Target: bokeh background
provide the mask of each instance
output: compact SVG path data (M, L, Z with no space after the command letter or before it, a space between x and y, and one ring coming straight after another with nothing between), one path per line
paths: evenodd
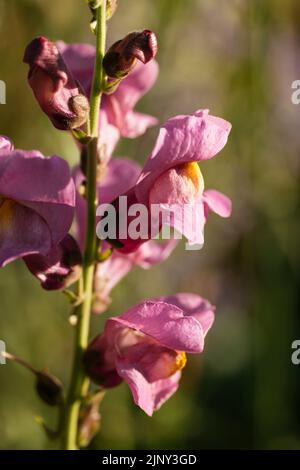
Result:
M119 10L109 24L109 44L131 31L146 27L154 30L158 34L160 75L155 87L139 104L139 109L159 117L162 122L172 115L189 113L203 106L232 122L233 128L229 143L218 157L201 165L207 186L226 192L233 200L233 217L227 221L211 215L206 231L206 244L201 252L186 252L183 245L163 264L148 271L134 270L114 292L109 314L118 314L146 297L185 291L200 293L217 306L216 322L207 339L206 349L202 357L190 357L179 392L151 419L134 407L127 387L123 385L106 395L102 408L102 432L90 447L97 449L160 449L269 448L300 449L300 368L291 364L291 342L300 338L299 284L300 199L299 195L300 107L291 103L291 83L300 77L300 0L119 0ZM45 154L59 154L74 164L79 159L76 147L68 134L56 131L40 111L26 82L27 67L21 62L25 45L37 34L72 42L94 42L88 26L89 13L84 0L0 0L0 78L7 83L7 105L0 105L0 133L11 137L17 147L27 149L37 148ZM68 322L68 304L60 293L45 293L20 261L0 270L0 338L6 341L7 348L40 368L47 367L66 383L69 377L72 349L72 332ZM55 414L35 397L32 377L15 363L0 367L0 449L27 449L54 448L56 444L47 441L33 416L43 415L51 426L55 424ZM137 140L122 140L116 153L143 162L154 142L157 128ZM104 319L95 316L92 327L94 333L99 330Z

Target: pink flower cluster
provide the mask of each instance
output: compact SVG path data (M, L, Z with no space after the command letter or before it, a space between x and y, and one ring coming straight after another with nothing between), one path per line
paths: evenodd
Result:
M140 98L153 86L158 74L158 65L154 58L157 49L156 38L152 32L146 30L140 33L132 33L111 47L104 61L107 76L119 80L116 88L103 96L100 113L99 168L98 196L101 203L115 203L121 195L127 195L130 205L140 202L146 205L157 203L161 205L177 202L179 208L178 217L184 204L188 203L200 209L203 229L210 210L223 217L230 217L231 203L229 198L215 190L206 190L198 162L210 159L220 152L226 143L231 127L225 120L210 115L207 110L198 110L189 115L177 115L161 126L153 149L142 168L135 162L126 158L111 158L116 145L121 137L135 138L157 123L157 118L136 111L135 107ZM84 167L85 143L78 142L82 163L71 173L66 162L58 156L45 157L37 151L15 150L9 139L0 136L0 265L4 266L17 258L22 258L28 268L38 279L44 289L64 289L80 277L83 245L85 240L87 202L81 191L85 181ZM137 405L150 416L177 390L182 370L186 362L186 353L199 353L203 351L205 337L214 320L214 306L196 294L182 293L173 296L147 300L124 313L107 321L103 332L92 341L84 356L84 366L87 373L95 382L108 389L126 380ZM84 131L89 109L88 97L91 89L95 50L91 45L54 43L43 37L34 39L26 48L24 60L29 66L28 81L39 104L56 128L71 131L78 129ZM96 265L94 283L95 298L93 307L94 313L102 313L109 306L111 289L135 266L146 269L166 259L178 244L174 239L160 243L153 240L135 240L126 237L113 246L111 256ZM183 235L190 241L195 242L194 234L188 228ZM171 222L174 229L179 228L176 216ZM69 233L73 220L77 223L75 232ZM197 242L203 243L203 232L197 234ZM107 250L109 244L103 243L102 253Z

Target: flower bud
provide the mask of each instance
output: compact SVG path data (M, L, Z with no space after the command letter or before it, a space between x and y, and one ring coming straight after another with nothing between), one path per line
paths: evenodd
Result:
M89 110L89 103L86 97L81 91L79 84L73 77L66 65L55 44L44 37L38 37L31 41L25 51L23 61L29 65L28 81L41 108L48 116L55 127L61 130L67 130L79 128L87 121Z
M106 3L106 19L108 20L112 17L115 12L117 8L117 0L107 0ZM94 14L94 10L98 9L101 5L102 4L102 0L87 0L89 5L90 9L94 16L92 21L96 21L95 15Z
M100 7L102 2L102 0L88 0L88 4L91 9L96 9Z
M107 12L106 10L107 20L108 20L113 16L117 8L118 4L117 5L117 0L107 0Z
M10 353L6 352L4 357L17 363L35 375L36 383L35 385L38 396L46 403L51 406L54 406L62 404L64 397L63 390L63 386L59 379L45 370L40 371L35 368L30 364L21 358Z
M89 445L91 441L99 431L101 426L101 416L99 412L99 407L105 395L105 391L98 391L88 402L82 406L80 411L79 422L78 442L80 448L85 447Z
M104 388L111 388L117 386L122 382L122 378L118 374L116 370L114 361L110 356L107 345L103 336L99 335L90 343L83 357L83 366L87 376L94 382Z
M54 246L47 256L45 256L38 254L29 255L23 258L25 263L32 274L39 279L42 287L46 290L57 290L66 288L77 280L80 276L82 259L81 253L77 243L71 235L67 235L57 246Z
M157 40L155 34L149 30L145 30L141 32L134 32L130 33L124 38L118 41L111 46L105 55L103 61L103 66L106 73L109 77L119 79L125 77L134 67L137 59L145 64L154 58L157 52Z
M63 399L63 387L60 381L54 376L45 371L37 371L36 374L36 390L39 397L46 403L51 406L55 406L61 404Z

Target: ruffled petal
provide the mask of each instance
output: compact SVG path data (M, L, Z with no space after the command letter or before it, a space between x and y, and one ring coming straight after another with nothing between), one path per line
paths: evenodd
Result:
M209 301L196 294L190 293L179 293L172 296L165 296L159 297L152 300L165 302L174 305L183 310L186 316L192 316L200 322L202 326L204 335L206 335L209 330L214 322L215 314L215 307L211 305Z
M183 311L174 305L163 302L146 301L130 309L119 317L114 317L107 322L115 323L135 330L149 336L162 345L168 348L180 351L195 353L202 352L204 345L204 338L202 326L196 319L191 316L185 316Z

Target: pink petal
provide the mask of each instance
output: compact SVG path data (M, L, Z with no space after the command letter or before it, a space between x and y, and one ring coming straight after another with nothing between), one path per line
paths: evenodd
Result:
M181 374L178 372L171 377L167 379L160 380L151 384L146 380L142 373L132 367L119 359L117 361L117 370L119 374L128 384L132 393L135 404L141 408L147 415L152 416L153 412L161 407L163 403L169 399L176 391L178 387Z
M196 319L191 316L184 316L184 312L179 308L173 305L162 302L146 301L130 309L119 317L114 317L107 322L116 323L143 333L154 339L162 345L175 350L193 353L202 352L204 345L204 338L202 326Z
M179 371L168 378L160 380L152 384L152 388L154 397L154 410L157 411L177 390L179 386L179 382L181 377L181 372Z
M89 44L78 43L76 44L67 44L62 41L58 41L56 44L66 64L71 71L76 80L80 83L88 97L90 93L91 84L93 73L95 54L95 47Z
M152 127L158 124L158 119L150 115L145 114L132 111L127 113L126 117L124 120L122 130L122 135L128 138L135 138L139 136L144 134L148 128Z
M100 135L98 144L101 156L101 161L104 165L108 163L111 157L120 138L120 132L118 128L108 122L107 115L104 109L100 114L100 120L99 133Z
M109 164L107 168L107 172L101 183L99 190L99 199L101 203L110 203L120 195L128 191L136 183L141 171L139 164L130 159L122 158L114 158Z
M153 86L158 76L159 69L158 64L154 59L145 65L140 63L137 64L135 68L121 83L117 90L113 95L118 102L121 110L125 114L134 108L137 103Z
M232 210L232 203L229 197L218 191L214 190L206 190L203 194L203 199L205 207L205 214L207 219L209 210L213 211L220 216L226 218L230 217Z
M35 253L43 253L45 256L49 251L51 247L51 234L48 226L44 219L34 211L10 200L5 199L0 202L0 267L4 266L8 263L18 258Z
M106 310L110 302L110 291L130 272L134 265L133 259L129 256L120 255L115 251L109 259L102 263L98 263L96 267L95 277L94 282L95 300L93 304L93 313L100 314Z
M203 329L204 337L211 327L214 321L215 315L215 307L211 305L209 301L196 294L190 293L181 293L171 296L163 296L152 300L159 301L168 303L174 305L183 310L186 316L192 316L198 320L201 324Z
M56 156L46 158L37 151L26 152L21 150L15 150L6 155L2 155L0 159L0 194L5 197L19 202L21 204L33 210L42 217L47 224L50 230L53 243L57 243L65 236L69 229L73 220L75 201L75 190L67 162Z
M158 242L151 240L141 245L131 256L134 256L134 260L135 264L143 268L143 269L147 269L158 263L162 262L167 259L178 244L178 240L174 239L170 239L163 242Z

